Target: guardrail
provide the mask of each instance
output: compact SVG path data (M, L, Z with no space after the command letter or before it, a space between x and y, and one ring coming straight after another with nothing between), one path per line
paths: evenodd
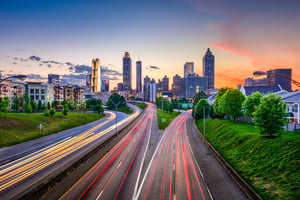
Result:
M72 172L77 168L83 163L87 163L86 161L105 146L108 143L117 137L120 137L120 139L125 135L123 134L112 134L111 136L106 138L105 140L100 143L96 144L92 147L88 149L85 153L83 153L81 157L75 160L73 160L63 166L59 167L61 168L50 174L38 183L27 189L15 197L17 199L29 200L34 199L38 199L44 195L45 193L49 191L49 188L52 188L57 182L61 181L64 177L69 176L71 172ZM133 114L128 118L132 120L132 122L127 124L118 125L118 131L119 133L125 129L136 123L141 117L144 113L144 109L142 112ZM94 163L90 163L91 167Z

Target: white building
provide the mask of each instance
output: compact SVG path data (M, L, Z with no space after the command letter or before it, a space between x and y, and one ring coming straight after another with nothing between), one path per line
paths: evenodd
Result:
M286 103L287 105L287 112L291 114L290 115L289 117L291 122L294 123L300 124L300 91L293 92L289 92L283 91L282 92L274 93L281 96L282 97L282 101Z
M33 99L35 102L36 103L38 104L39 100L41 100L41 103L46 105L49 101L50 104L53 100L54 101L54 88L52 84L45 83L39 82L27 82L26 85L26 91L28 94L29 98Z

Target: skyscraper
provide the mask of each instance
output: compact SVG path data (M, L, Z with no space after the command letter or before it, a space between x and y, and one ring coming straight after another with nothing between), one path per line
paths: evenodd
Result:
M208 47L206 54L203 58L203 77L207 78L206 79L206 85L207 89L214 89L215 85L215 68L214 57L212 53Z
M48 83L51 84L58 84L59 82L59 75L55 74L48 74Z
M292 86L291 88L292 81L291 83L292 73L292 69L288 68L286 69L272 69L268 71L267 72L267 77L268 85L271 86L276 86L280 85L282 89L288 91L292 91Z
M100 60L97 58L92 60L92 66L91 83L91 91L92 93L96 92L100 92L101 90L101 83L100 66Z
M137 94L138 92L142 92L142 63L141 61L137 61L136 64L136 90Z
M184 66L184 78L187 78L187 75L190 74L194 73L194 63L192 62L186 62Z
M169 79L166 75L162 78L162 81L161 85L162 91L169 91Z
M132 87L131 86L132 65L130 56L128 52L125 52L125 54L123 58L123 90L126 91L131 91Z
M181 77L177 74L174 76L173 77L173 87L172 85L173 96L179 97L180 95L180 81Z

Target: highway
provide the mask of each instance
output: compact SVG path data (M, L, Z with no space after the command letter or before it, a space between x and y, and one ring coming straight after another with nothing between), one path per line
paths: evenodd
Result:
M164 132L163 136L159 142L148 166L143 176L138 183L138 188L131 199L239 199L237 200L247 199L245 195L233 181L210 153L206 147L202 142L193 125L193 120L191 116L191 111L182 111L182 114L173 121Z
M60 133L45 137L8 148L4 148L0 150L1 165L0 168L0 198L3 199L19 198L21 194L32 188L37 187L39 183L45 180L55 172L62 170L67 166L87 153L116 133L115 117L116 117L115 113L107 112L105 118L80 127L77 127ZM128 115L118 113L118 129L124 127L140 114L140 110L135 109L134 115Z
M119 198L127 199L133 195L136 180L141 176L143 168L148 165L149 161L147 158L152 156L156 145L160 137L156 121L156 109L153 104L149 104L140 120L136 124L106 155L100 160L81 178L68 190L62 195L60 199L121 199Z
M166 129L162 138L159 143L148 167L140 183L137 191L133 197L133 199L212 199L210 192L202 178L202 174L197 165L192 152L187 135L186 120L189 115L185 114L182 114L174 120L170 126Z
M143 116L119 143L118 143L72 186L61 195L59 199L91 199L95 200L102 199L196 199L237 199L242 200L247 198L237 185L233 181L210 153L201 140L195 128L192 124L191 112L184 112L172 122L164 132L160 132L157 127L156 110L152 104L149 104ZM53 190L51 195L45 197L44 199L57 199Z

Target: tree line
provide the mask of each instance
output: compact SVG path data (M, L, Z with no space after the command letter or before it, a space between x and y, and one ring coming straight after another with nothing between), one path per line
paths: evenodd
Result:
M223 118L226 116L231 119L235 120L240 116L247 116L251 118L260 134L262 135L271 137L280 135L282 133L284 124L287 122L286 115L286 104L281 100L281 96L273 94L269 94L265 96L257 91L251 95L246 97L240 90L228 88L221 88L218 92L213 105L210 105L206 99L205 95L201 94L202 97L199 98L200 94L195 95L199 97L193 100L195 105L193 113L195 118L197 119L209 116L212 118Z

